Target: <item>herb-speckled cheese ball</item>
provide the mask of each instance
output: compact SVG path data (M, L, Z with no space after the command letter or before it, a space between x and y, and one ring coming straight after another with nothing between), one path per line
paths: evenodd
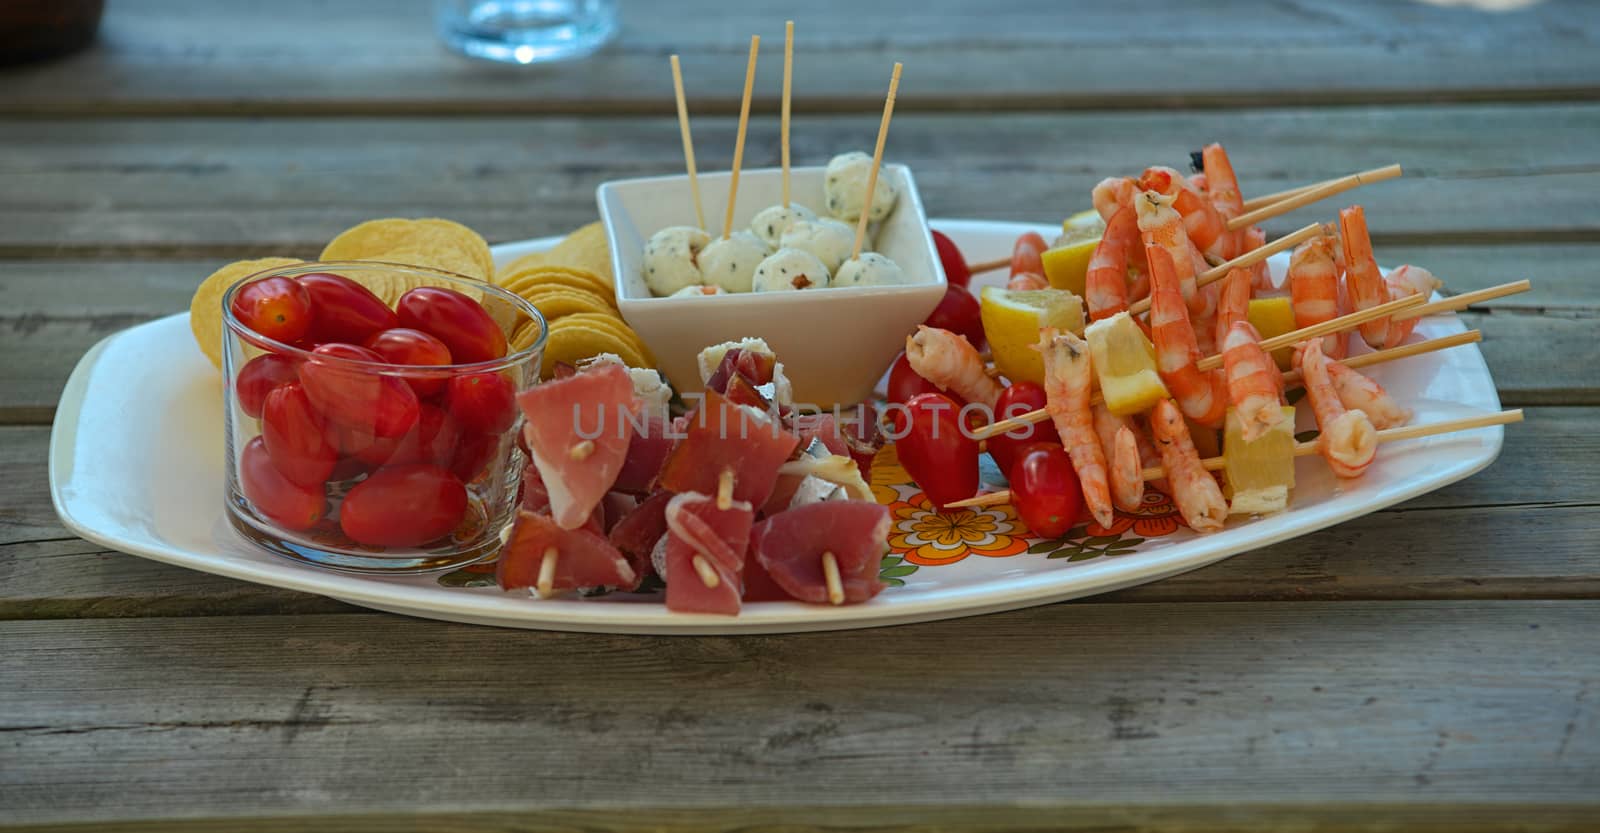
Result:
M753 292L792 291L828 287L830 278L829 272L821 260L810 253L799 249L783 248L763 260L756 270L752 280Z
M868 252L863 254L858 258L845 261L836 272L831 285L838 287L861 286L881 286L898 285L905 282L903 272L893 260L881 254Z
M871 168L871 156L861 152L850 152L833 157L826 167L824 183L826 212L833 217L853 223L860 217ZM881 171L876 183L869 219L875 221L886 219L894 208L899 193L890 178Z
M815 213L805 206L792 202L787 208L781 204L768 207L755 215L751 222L751 231L765 243L769 249L779 249L782 236L797 222L817 220Z
M808 252L819 259L831 274L850 256L853 247L855 229L841 222L826 217L817 220L796 222L781 238L781 247L798 249Z
M655 296L669 296L686 287L703 284L703 276L698 264L698 256L712 239L701 229L685 226L675 226L661 229L651 236L645 245L642 278Z
M698 260L704 284L718 286L729 292L749 292L755 269L767 255L767 248L758 237L746 231L738 231L726 238L720 238L712 241L701 250Z

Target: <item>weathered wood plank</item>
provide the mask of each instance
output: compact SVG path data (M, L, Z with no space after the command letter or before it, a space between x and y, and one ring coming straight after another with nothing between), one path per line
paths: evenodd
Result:
M298 617L290 630L277 618L0 623L0 704L9 764L0 778L0 802L12 823L297 814L404 813L416 810L675 810L743 808L991 812L1113 804L1166 812L1239 794L1264 805L1464 804L1457 818L1470 820L1474 802L1595 804L1600 785L1600 701L1595 698L1600 602L1264 604L1260 605L1070 605L906 628L779 637L677 639L515 632L373 616Z
M786 16L798 22L796 95L802 108L876 109L891 60L906 62L899 108L1087 107L1260 105L1270 103L1473 100L1594 96L1600 85L1600 16L1580 0L1539 3L1506 13L1365 0L1329 7L1298 3L1221 2L1200 14L1178 0L1141 3L1136 14L1116 5L1035 0L945 5L933 14L918 0L860 3L826 0L799 8L779 2L727 5L710 0L625 4L619 41L591 61L533 69L494 67L459 59L437 45L426 0L287 1L265 6L190 0L110 5L99 46L73 59L10 71L0 94L0 111L12 113L334 113L671 112L671 92L665 74L667 53L682 52L691 100L697 109L730 112L737 104L746 41L753 32L779 44ZM778 93L781 62L767 57L758 78L762 112ZM1159 58L1130 60L1131 43Z
M1384 512L1237 557L1199 571L1103 597L1093 601L1255 601L1278 600L1568 598L1600 598L1600 564L1595 563L1593 541L1600 536L1600 477L1589 463L1600 453L1600 441L1591 430L1600 409L1542 408L1531 411L1528 421L1508 430L1503 457L1484 473ZM353 611L339 602L210 576L114 552L71 537L57 525L49 505L42 461L45 430L36 428L0 428L0 464L16 474L0 486L0 506L7 506L0 546L0 619L276 614Z
M229 257L282 252L313 253L342 228L381 215L441 215L464 221L494 241L552 234L595 219L594 186L607 179L675 172L682 166L677 127L671 118L388 120L363 119L9 121L0 132L0 171L10 185L0 196L0 257L215 255ZM1600 232L1600 170L1589 141L1600 129L1600 105L1532 107L1376 108L1208 112L1059 114L1007 114L1003 119L908 114L896 120L888 155L913 167L932 215L1052 222L1087 205L1090 187L1105 175L1160 163L1186 165L1187 151L1212 138L1228 143L1247 191L1271 191L1393 161L1407 165L1407 177L1358 191L1379 243L1592 242ZM836 152L869 146L877 121L867 115L800 119L794 128L795 160L818 165ZM700 164L720 168L732 148L734 119L697 119ZM752 125L746 165L777 164L776 120L764 119ZM1278 231L1331 215L1334 203L1271 222Z

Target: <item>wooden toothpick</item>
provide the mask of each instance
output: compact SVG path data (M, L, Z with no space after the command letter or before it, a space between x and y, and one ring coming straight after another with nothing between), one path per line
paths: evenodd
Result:
M549 598L553 593L553 584L559 552L556 547L549 547L543 552L536 587L540 598Z
M781 184L782 206L787 209L791 203L790 190L790 123L793 53L794 31L794 22L790 20L785 23L786 38L785 43L783 84L780 123L781 145Z
M829 602L833 605L842 605L845 599L839 568L836 556L832 551L825 551L821 556L821 565L825 580Z
M888 93L886 98L862 206L851 256L852 260L859 258L863 245L888 129L893 110L898 85L903 65L897 61L893 67Z
M697 226L703 230L705 226L701 197L698 185L695 159L680 65L679 55L673 54L670 58L683 150L695 213Z
M730 237L732 232L738 184L748 122L754 78L760 41L759 34L751 37L747 69L730 178L730 191L726 208L725 221L722 236L723 240Z

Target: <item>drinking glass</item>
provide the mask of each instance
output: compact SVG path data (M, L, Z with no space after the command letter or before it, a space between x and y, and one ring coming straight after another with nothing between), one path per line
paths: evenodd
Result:
M436 20L441 36L450 47L467 56L506 63L526 64L554 62L581 57L593 53L612 38L618 28L615 0L436 0Z

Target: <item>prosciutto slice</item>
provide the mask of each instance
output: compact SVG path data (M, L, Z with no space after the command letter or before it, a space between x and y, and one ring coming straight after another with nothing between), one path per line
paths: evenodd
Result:
M687 421L685 438L676 445L668 457L659 477L660 487L679 493L694 492L716 495L724 471L733 472L732 499L756 506L764 505L773 490L779 468L790 456L799 443L799 438L785 430L767 414L733 404L716 392L708 390L701 406Z
M517 402L527 417L523 432L531 458L548 492L551 515L562 529L576 529L584 523L610 490L625 462L633 434L631 416L639 406L626 368L607 363L569 377L545 382L519 394Z
M667 590L666 606L675 611L736 615L740 611L745 561L754 514L750 503L735 500L727 509L717 509L715 496L690 492L676 495L668 502L665 517L668 533L665 556ZM697 558L704 566L696 565Z
M666 511L668 503L674 496L668 492L658 492L643 501L614 525L609 534L609 542L627 557L630 564L642 578L655 572L651 559L651 553L657 543L667 533Z
M650 415L644 420L642 429L634 431L622 466L613 485L614 490L639 495L650 494L664 463L675 443L670 431L671 424L661 415Z
M607 587L630 591L637 587L641 578L627 560L604 536L589 528L564 529L549 516L520 509L510 539L502 551L497 567L497 578L502 589L531 588L537 586L546 553L554 549L556 558L551 592L565 592L587 587Z
M522 495L520 505L522 509L540 515L550 515L550 496L537 469L530 461L524 471L522 481ZM580 528L599 534L604 534L605 511L603 503L595 507Z
M756 525L751 532L751 552L779 587L794 598L811 603L829 603L828 588L821 561L824 552L832 552L838 565L845 603L859 603L874 597L883 587L878 578L879 566L886 549L890 521L887 507L866 501L828 501L802 505L777 514Z

